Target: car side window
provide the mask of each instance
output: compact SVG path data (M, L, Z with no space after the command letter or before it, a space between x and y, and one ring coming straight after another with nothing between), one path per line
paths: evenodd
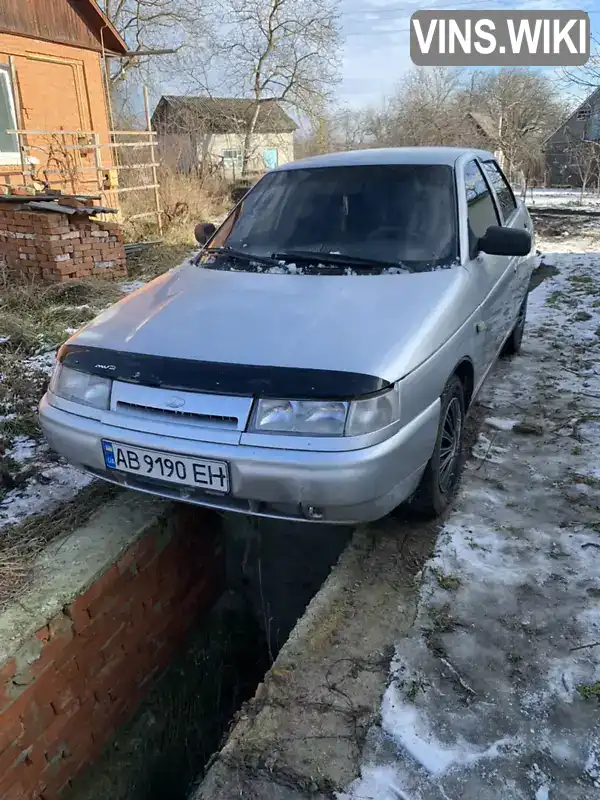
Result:
M497 163L494 161L485 161L483 165L485 173L496 194L505 221L507 221L517 207L515 197L509 184Z
M477 240L484 236L489 226L498 226L500 222L490 189L478 164L473 160L466 165L464 174L468 214L470 249L473 255Z

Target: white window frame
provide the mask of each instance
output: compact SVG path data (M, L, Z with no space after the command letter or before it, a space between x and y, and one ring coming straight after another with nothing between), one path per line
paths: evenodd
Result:
M225 165L235 167L241 169L243 168L243 151L236 148L224 148L221 153L222 158ZM235 156L226 156L225 153L235 153Z
M16 108L14 100L12 82L9 68L4 65L0 65L0 79L5 81L7 89L7 95L9 99L9 105L13 123L13 129L17 128ZM0 166L8 166L21 164L21 156L18 147L18 138L17 141L17 151L4 151L0 150Z

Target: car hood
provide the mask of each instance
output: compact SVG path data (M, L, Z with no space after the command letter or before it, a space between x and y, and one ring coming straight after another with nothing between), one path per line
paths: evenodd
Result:
M468 272L459 266L427 273L342 276L250 273L207 269L188 263L152 281L109 308L68 341L72 344L140 354L224 363L345 371L370 375L392 382L404 376L437 350L461 324L460 301Z

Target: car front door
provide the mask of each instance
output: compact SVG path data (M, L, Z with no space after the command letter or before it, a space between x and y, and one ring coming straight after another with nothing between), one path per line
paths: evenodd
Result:
M507 319L512 315L512 294L514 275L510 257L485 254L478 250L477 243L490 226L497 226L502 224L497 203L490 186L484 175L483 169L474 158L466 164L464 170L464 182L467 205L469 252L468 267L472 274L474 294L478 308L475 321L476 339L476 350L481 363L483 375L493 362L503 342L506 332Z
M528 230L531 234L531 222L523 202L517 202L509 183L497 162L492 160L482 161L481 165L495 196L503 226ZM512 330L528 288L529 280L528 259L519 256L511 259L510 263L512 270L510 316L506 321L506 335Z

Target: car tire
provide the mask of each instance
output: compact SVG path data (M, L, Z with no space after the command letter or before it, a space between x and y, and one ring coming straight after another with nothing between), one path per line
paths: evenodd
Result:
M526 320L527 306L527 294L521 305L516 323L504 345L501 354L502 357L510 356L518 354L521 349L522 342Z
M464 388L458 376L454 375L447 384L441 396L440 421L432 456L427 465L418 488L409 502L410 508L420 516L431 518L439 517L449 506L455 495L464 461L463 452L465 409Z

